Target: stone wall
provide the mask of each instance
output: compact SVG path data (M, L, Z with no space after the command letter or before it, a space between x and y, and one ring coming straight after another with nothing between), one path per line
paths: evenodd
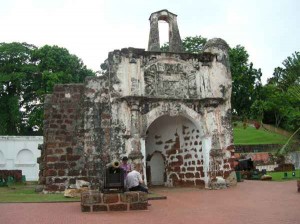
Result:
M235 145L235 152L240 153L247 153L264 152L273 152L281 148L284 145L278 144L261 144L257 145Z
M251 159L254 163L254 165L263 165L274 164L274 163L276 160L272 154L267 152L260 152L258 153L235 153L235 158L238 159L247 159L251 158Z
M203 170L203 164L202 145L199 132L193 123L186 118L182 117L178 117L176 118L167 116L159 119L152 123L148 130L146 144L147 160L151 163L152 156L156 153L161 153L165 161L165 166L163 171L166 176L165 182L170 186L183 185L196 185L200 181L201 183L201 177L204 177ZM151 169L151 176L155 175L155 166Z
M152 123L147 132L146 144L147 164L150 170L149 174L153 177L157 173L164 173L164 183L168 186L204 186L204 158L202 146L202 142L200 132L191 121L184 117L177 117L163 116ZM218 172L218 176L227 176L230 171L230 166L226 160L222 160L220 165L223 169ZM161 154L164 161L163 169L158 169L158 164L153 164L152 160L152 156L159 154ZM149 179L149 184L154 184L150 181Z
M119 211L142 210L147 210L148 202L147 193L143 192L137 192L139 191L134 192L116 193L102 193L98 191L90 191L81 193L81 212L90 212L113 211Z
M56 86L52 95L47 97L45 104L45 122L44 145L41 162L41 182L47 186L46 190L62 190L77 179L87 179L98 186L102 184L105 165L115 159L119 160L126 155L131 161L143 163L145 181L156 182L152 177L161 178L163 184L170 186L180 185L184 186L197 185L208 187L210 180L217 176L226 178L232 170L233 143L231 121L231 77L228 58L228 45L224 40L216 38L208 41L204 48L204 52L199 54L181 53L179 49L180 37L179 32L172 39L174 45L171 52L147 51L143 49L127 48L110 52L106 61L102 65L102 69L106 72L100 77L87 78L85 83L81 85L60 85ZM151 14L150 21L167 20L174 31L178 29L175 15L165 10ZM159 164L160 169L153 172L154 164ZM157 40L153 37L149 41L149 46L154 46L151 41ZM154 153L161 153L160 161ZM153 162L153 157L159 160Z
M107 63L110 68L107 76L116 82L111 91L113 98L122 100L112 100L112 117L123 131L122 135L127 137L123 139L126 154L135 151L141 151L144 157L151 156L153 149L162 152L166 159L164 168L166 177L165 185L201 185L209 179L208 172L210 164L209 159L209 149L217 149L223 151L224 157L218 159L214 166L218 171L214 174L226 177L231 170L228 158L232 157L230 152L225 150L231 148L232 138L230 105L227 100L230 95L231 82L228 76L222 76L223 73L227 74L226 64L219 58L220 62L217 62L215 56L208 51L204 54L195 55L187 54L152 52L147 52L140 49L134 49L130 48L110 53ZM158 147L144 142L148 137L152 124L159 119L159 124L164 124L167 116L184 118L194 126L190 131L198 132L198 138L192 145L198 144L197 147L185 147L185 143L190 145L188 138L197 137L184 133L181 129L183 124L177 124L173 128L171 123L160 126L159 130L163 130L169 135L171 129L173 136L166 137L164 133L152 132L167 139L160 139L165 143L160 146L173 148L171 156ZM201 143L203 138L208 139L211 144L205 150L205 156L201 154ZM175 130L181 137L179 145L179 135L176 141ZM193 155L199 156L199 161ZM218 78L213 76L219 73ZM189 166L189 172L185 169ZM114 152L118 150L112 148Z
M45 191L62 191L70 184L75 184L76 179L86 179L87 175L85 167L84 154L83 148L84 142L83 109L84 102L83 98L84 94L84 85L80 84L76 85L58 85L54 87L53 94L46 97L44 106L45 110L44 135L44 144L42 147L42 156L39 161L40 165L40 184L45 184Z
M237 151L241 151L244 153L235 153L234 155L236 159L246 159L251 158L252 161L254 161L254 165L259 169L267 169L268 171L272 170L277 167L278 167L277 161L278 157L277 158L276 153L265 152L252 152L257 150L254 150L250 144L249 146L244 146L244 150L235 150ZM295 151L297 152L290 152L284 155L285 159L285 163L290 163L294 165L296 169L300 169L300 152ZM260 149L263 151L264 148L269 149L270 149L270 145L260 145ZM245 152L245 151L251 151L246 153Z

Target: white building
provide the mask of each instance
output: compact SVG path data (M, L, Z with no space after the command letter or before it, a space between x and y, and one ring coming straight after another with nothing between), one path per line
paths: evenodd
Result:
M38 145L43 143L43 136L0 136L0 170L22 170L22 175L26 175L26 180L31 181L37 181L39 176L39 166L37 163L37 158L40 157L40 150L38 150Z

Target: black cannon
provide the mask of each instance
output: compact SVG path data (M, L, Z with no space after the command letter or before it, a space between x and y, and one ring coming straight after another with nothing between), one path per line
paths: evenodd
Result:
M250 157L249 159L245 159L237 160L238 164L239 165L235 166L235 170L238 171L250 171L254 169L255 168L252 160L251 159Z
M240 175L242 179L260 179L261 175L259 171L260 170L255 169L254 163L253 162L251 158L247 159L245 159L237 160L238 164L234 167L239 176Z
M120 165L119 161L113 161L113 162L107 165L105 170L104 179L104 185L102 190L104 193L115 192L123 192L125 191L124 180L124 171L121 167L120 169Z

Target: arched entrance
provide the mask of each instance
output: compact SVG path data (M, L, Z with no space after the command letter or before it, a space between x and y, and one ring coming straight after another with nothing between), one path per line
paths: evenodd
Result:
M181 115L174 116L164 115L154 120L148 128L146 134L145 144L147 159L148 180L151 185L183 186L193 186L197 185L202 181L204 176L203 171L203 162L202 145L200 131L192 121Z
M150 181L151 185L164 185L165 179L164 181L165 171L165 161L161 153L159 152L154 152L148 164L150 168L150 172L151 176Z

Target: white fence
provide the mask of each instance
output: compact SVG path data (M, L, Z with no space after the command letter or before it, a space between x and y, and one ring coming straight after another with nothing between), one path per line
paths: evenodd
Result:
M38 145L43 143L43 136L0 136L0 170L22 170L22 175L26 175L26 180L30 181L34 181L38 180L39 167L37 163L37 158L40 157L40 150L38 150Z
M278 167L278 164L273 164L275 165L259 165L255 166L257 170L258 169L260 171L262 171L264 169L267 171L274 171L275 168Z

